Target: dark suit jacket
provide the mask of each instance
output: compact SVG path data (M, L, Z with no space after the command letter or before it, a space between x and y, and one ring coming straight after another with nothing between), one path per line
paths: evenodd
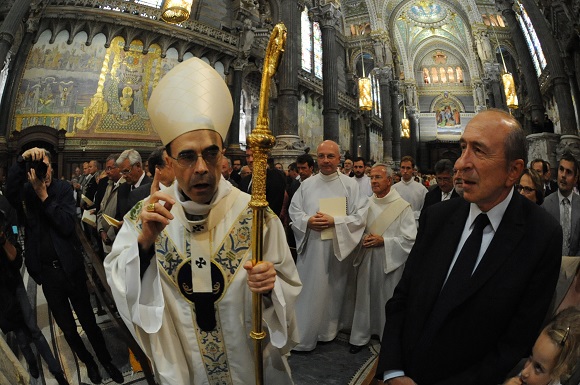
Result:
M559 273L561 245L561 229L554 219L536 205L519 194L514 193L495 235L472 278L470 287L457 295L455 305L435 328L430 343L422 343L423 332L430 323L430 313L446 278L469 212L470 203L462 199L452 199L430 207L422 213L416 242L408 258L402 278L386 308L386 320L376 377L381 378L386 370L402 370L417 383L423 385L486 385L502 383L510 369L523 357L527 355L537 336L551 300Z
M580 196L574 195L571 202L572 203L571 218L571 234L569 250L568 256L580 256ZM560 208L559 195L555 193L545 198L542 207L555 218L558 223L560 223Z
M267 169L266 182L266 196L269 206L276 215L279 217L283 207L284 197L286 187L285 174L279 170L273 169ZM239 189L244 192L251 194L251 189L250 182L252 179L252 175L245 176L239 184Z
M556 181L552 180L550 180L548 186L544 186L544 196L546 197L557 191L558 187L558 185Z
M436 185L435 187L426 194L422 211L423 210L427 207L439 202L441 202L441 189L440 187ZM453 188L452 193L450 199L457 198L461 197L460 196Z
M123 216L132 208L135 203L149 195L150 189L150 184L152 183L152 179L146 175L145 175L139 187L131 192L131 185L127 183L123 183L119 186L117 196L117 213L115 219L119 220L123 220ZM149 185L149 187L145 188L145 185ZM143 188L139 190L142 186ZM139 196L142 196L140 199ZM144 196L143 195L146 192Z

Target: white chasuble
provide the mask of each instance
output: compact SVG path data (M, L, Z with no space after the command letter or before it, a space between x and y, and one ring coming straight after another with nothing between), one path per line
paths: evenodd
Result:
M158 383L167 385L182 384L207 385L216 383L225 384L249 384L255 381L253 358L253 341L249 336L252 326L251 292L247 285L247 273L241 266L251 258L251 247L247 248L243 241L251 236L251 212L248 207L250 196L228 186L223 177L218 188L223 198L213 205L205 221L188 221L175 189L164 189L178 201L172 208L173 219L156 242L156 254L141 279L137 240L140 230L138 215L141 204L127 214L124 224L105 263L108 278L119 313L153 364ZM277 273L275 288L263 300L263 319L267 338L263 341L265 382L270 384L293 384L285 356L298 340L294 311L295 300L302 287L286 241L283 228L278 218L269 210L265 215L263 257L273 263ZM196 326L195 306L181 292L173 277L174 270L183 265L183 259L191 258L190 264L200 263L206 249L224 277L224 290L215 304L216 333L205 333Z

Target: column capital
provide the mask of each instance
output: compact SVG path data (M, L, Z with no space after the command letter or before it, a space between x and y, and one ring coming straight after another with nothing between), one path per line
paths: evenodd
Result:
M339 7L332 2L328 2L318 6L311 9L314 20L320 23L322 28L332 28L339 24L338 23L342 14Z
M495 3L498 8L502 13L507 12L514 12L513 8L514 2L513 0L495 0Z
M6 31L2 31L1 33L0 31L0 41L6 41L10 47L13 44L14 40L14 36L10 33Z
M393 68L390 66L383 66L385 67L380 67L376 69L375 70L375 74L378 80L380 85L389 85L389 84L392 79L393 72Z
M232 66L234 70L235 71L239 71L243 70L246 65L248 65L248 61L247 58L239 57L238 57L233 61Z
M485 63L484 66L485 77L489 79L490 80L499 80L501 72L499 63Z

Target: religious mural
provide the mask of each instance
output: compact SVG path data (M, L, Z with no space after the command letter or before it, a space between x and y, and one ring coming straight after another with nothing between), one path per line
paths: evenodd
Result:
M447 97L445 97L435 103L434 109L437 126L437 130L438 134L454 134L461 135L461 121L460 106L454 100Z
M105 48L103 35L98 35L91 46L85 46L86 37L77 35L71 44L67 44L67 33L62 33L50 44L50 34L42 34L29 55L16 102L14 130L19 131L38 124L68 131L66 136L95 137L133 138L137 135L157 140L157 134L152 130L146 109L148 100L152 90L162 76L177 64L177 60L173 58L161 58L160 47L152 45L147 54L143 54L143 44L138 41L132 41L128 51L124 51L125 43L122 37L114 38L109 48Z

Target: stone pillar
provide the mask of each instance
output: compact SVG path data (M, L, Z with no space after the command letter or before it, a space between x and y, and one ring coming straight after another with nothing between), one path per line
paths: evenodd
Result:
M238 58L233 62L233 82L231 90L234 108L233 115L228 134L227 141L228 145L227 150L227 157L239 157L243 155L242 151L239 144L240 122L240 109L243 78L243 68L248 63L246 59Z
M12 130L12 123L9 119L12 101L16 100L18 92L18 85L17 80L23 76L28 55L33 46L33 40L35 35L38 30L40 20L38 14L34 14L29 17L26 23L26 31L19 46L16 54L10 64L9 69L8 76L1 103L0 104L0 136L5 136Z
M487 82L488 93L491 93L493 97L493 102L492 107L503 109L508 111L508 108L506 104L504 90L501 82L500 73L500 63L486 63L484 66L485 74Z
M379 82L379 89L381 101L382 133L383 145L382 162L392 165L393 161L393 131L392 108L390 82L392 78L392 67L383 67L378 69L375 73Z
M520 70L523 74L528 97L530 102L531 119L533 123L534 133L540 132L543 126L545 110L539 85L533 63L528 46L513 9L514 0L495 0L496 4L502 13L502 15L506 20L509 27L511 37L514 43L520 64Z
M299 100L298 83L298 73L300 68L301 48L301 7L296 0L286 0L281 3L280 15L288 31L285 50L278 71L278 112L276 144L272 150L272 155L276 161L282 163L285 167L295 161L296 157L303 153L304 144L298 134L298 104Z
M6 59L8 53L14 41L14 39L23 20L30 7L32 0L19 0L14 2L10 10L0 26L0 67L2 67Z
M558 109L562 134L567 135L578 135L578 129L576 121L575 112L570 90L569 81L564 68L564 63L557 39L554 36L543 14L534 0L521 0L533 25L541 45L546 58L551 80L554 88L553 91L556 101Z
M319 21L321 27L322 41L323 52L324 52L322 65L323 75L323 136L325 140L332 140L339 143L339 119L338 96L338 82L336 36L336 28L341 17L341 13L338 7L334 3L330 2L311 9L316 21Z
M391 101L392 109L391 107L392 114L391 118L392 136L392 151L393 161L396 167L400 166L401 154L401 123L399 111L399 104L398 100L399 96L399 80L397 80L397 74L394 75L395 79L391 81Z
M415 106L407 106L406 108L407 116L409 120L410 124L410 129L411 155L416 161L417 165L419 162L418 156L419 130L418 111Z

